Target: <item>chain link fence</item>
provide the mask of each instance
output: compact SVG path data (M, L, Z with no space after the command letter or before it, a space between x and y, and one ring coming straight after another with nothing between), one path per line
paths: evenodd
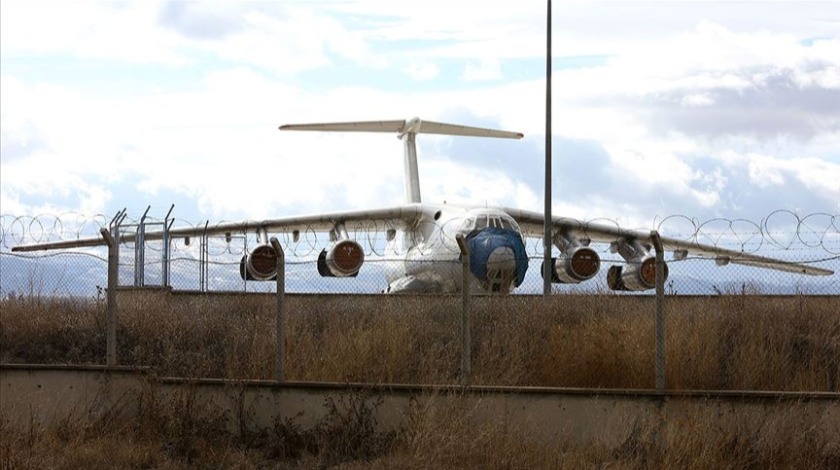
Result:
M779 209L758 221L719 219L702 221L683 215L670 216L653 222L652 227L664 236L820 267L834 271L831 276L809 276L736 265L717 266L714 260L689 257L678 261L667 258L669 271L666 295L767 294L839 295L840 286L840 215L824 213L799 214ZM100 229L109 227L110 219L103 215L62 214L30 216L0 215L0 296L66 296L104 298L107 281L107 246L20 253L10 251L12 247L26 244L76 240L99 237ZM274 292L277 283L243 280L244 257L262 243L256 234L231 234L190 238L148 239L138 245L133 242L120 244L119 286L170 286L173 290L208 292ZM339 293L358 294L379 293L388 286L388 272L401 268L406 259L386 254L388 226L373 222L347 234L365 250L364 264L356 276L343 278L319 276L318 257L332 242L326 233L307 230L274 233L284 249L286 261L286 293ZM611 266L625 264L620 255L610 252L610 244L592 243L601 258L601 267L598 276L578 284L552 284L554 293L611 293L605 275ZM530 238L524 241L530 264L523 283L514 290L514 294L541 294L543 287L541 268L543 257L541 238ZM192 224L167 218L155 219L144 215L141 219L123 221L122 233L155 232L165 227L213 227L207 222ZM410 262L417 264L442 262L421 257ZM460 272L460 262L450 260L454 273ZM628 293L632 295L653 295L653 290Z

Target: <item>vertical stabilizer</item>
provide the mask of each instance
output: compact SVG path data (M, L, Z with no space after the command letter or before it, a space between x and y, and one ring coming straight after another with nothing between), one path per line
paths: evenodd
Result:
M421 197L419 183L419 174L417 161L415 137L417 135L413 133L409 133L402 136L404 143L404 157L405 193L406 203L421 203Z

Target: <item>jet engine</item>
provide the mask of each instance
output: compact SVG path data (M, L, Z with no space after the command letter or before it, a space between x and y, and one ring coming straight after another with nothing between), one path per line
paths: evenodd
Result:
M594 249L584 246L578 246L568 252L562 253L560 257L551 259L552 266L551 270L552 274L551 283L557 283L576 284L590 279L596 275L600 267L600 257ZM542 268L540 273L544 273Z
M244 255L240 262L240 275L243 280L249 280L266 281L276 279L276 265L278 256L273 247L267 244L258 245L258 246L248 254Z
M656 261L654 256L649 255L632 260L629 260L625 265L621 266L614 265L610 267L607 273L607 283L609 288L615 291L639 291L655 288L656 284ZM668 272L668 266L664 263L664 276L667 280Z
M323 277L356 277L364 261L364 251L360 244L354 240L344 239L334 243L328 248L323 250L320 254L317 263L318 272Z

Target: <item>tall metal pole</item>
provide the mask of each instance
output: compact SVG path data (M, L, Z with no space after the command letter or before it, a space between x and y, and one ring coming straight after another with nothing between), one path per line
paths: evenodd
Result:
M470 288L470 252L469 247L463 235L458 233L456 240L460 248L462 265L462 299L461 322L461 353L460 382L462 386L466 387L470 385L471 377L471 323L470 300L471 295Z
M552 189L551 185L552 167L552 150L551 141L552 137L551 106L551 84L552 54L551 50L552 34L552 17L551 0L547 0L547 7L546 82L546 118L545 141L545 195L544 218L544 249L543 272L543 297L549 297L551 290L551 274L552 220L551 201Z
M121 225L127 216L126 209L117 212L109 224L110 230L103 227L100 232L108 247L108 262L106 338L106 365L112 367L117 365L116 345L117 341L116 335L118 310L117 291L119 284L119 249Z
M103 227L100 232L108 247L108 264L106 328L106 366L113 367L117 365L116 348L117 299L116 292L118 284L118 275L119 249L118 242L108 229ZM117 239L119 238L118 230L118 226L114 226L113 229Z
M664 289L665 275L664 248L659 233L653 229L651 236L655 251L655 265L656 301L655 324L655 386L657 391L663 391L665 387L665 347L664 343L665 329L664 306Z
M276 237L271 237L270 242L277 256L276 263L276 285L275 336L276 340L275 353L275 380L279 382L285 382L286 317L285 298L285 255L282 247Z

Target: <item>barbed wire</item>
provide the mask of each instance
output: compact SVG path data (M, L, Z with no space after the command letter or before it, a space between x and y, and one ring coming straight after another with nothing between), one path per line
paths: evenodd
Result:
M809 249L822 248L825 252L835 255L840 254L840 215L821 212L800 215L788 210L782 209L771 212L758 223L742 218L736 219L716 218L702 221L682 215L671 215L653 223L662 234L675 233L681 225L686 233L682 238L687 241L719 246L723 240L728 240L730 245L737 245L741 251L750 252L757 251L766 245L785 251L794 249L797 244ZM671 235L679 239L678 235Z
M817 212L801 215L787 209L780 209L772 212L757 222L746 219L712 218L704 221L687 215L676 214L654 219L652 227L663 235L689 242L736 249L743 252L754 253L764 249L783 251L805 250L824 253L820 257L829 259L840 254L840 214ZM57 214L41 214L33 216L0 214L0 246L5 252L18 245L77 240L98 237L101 229L109 225L109 218L102 214L88 215L72 212ZM302 230L279 230L271 232L288 251L287 257L310 258L318 255L321 249L330 243L329 235L310 226ZM352 223L348 228L348 235L363 247L367 255L384 255L386 242L384 233L400 228L390 221L372 220ZM207 235L207 252L209 256L241 255L257 244L255 233L235 233L228 235ZM411 231L402 245L430 249L439 249L441 245L453 252L459 252L456 243L445 238L436 240L419 240L412 238L416 232ZM210 232L227 222L223 221L211 225L209 221L194 223L174 218L173 229L190 228L199 233L205 229ZM584 231L594 224L621 227L618 221L606 218L598 218L580 222L579 230ZM191 250L198 244L189 242L184 238L172 238L170 247L174 252ZM529 252L537 256L542 254L542 242L540 238L531 238L525 242ZM123 227L139 227L139 221L127 218L122 223ZM163 225L163 220L148 218L143 222L148 226ZM164 249L160 243L147 242L152 252ZM442 223L460 225L464 219L454 218ZM258 227L261 223L253 220L247 226ZM433 221L423 221L427 224L440 225ZM607 246L601 248L602 253L609 250ZM231 243L236 239L242 243Z

